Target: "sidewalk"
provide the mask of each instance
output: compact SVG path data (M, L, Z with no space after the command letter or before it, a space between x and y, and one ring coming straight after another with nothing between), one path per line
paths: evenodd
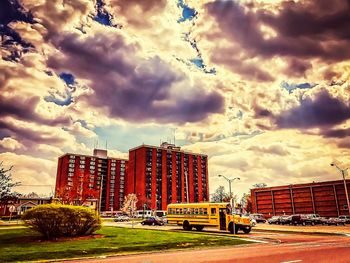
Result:
M277 225L265 223L265 224L261 223L256 225L253 229L253 231L259 232L259 231L263 232L264 231L271 231L271 232L275 231L282 232L280 231L289 232L305 233L316 234L329 234L336 235L334 234L345 235L349 235L350 237L350 225L342 226L326 226L322 225L308 226L299 226L281 225Z

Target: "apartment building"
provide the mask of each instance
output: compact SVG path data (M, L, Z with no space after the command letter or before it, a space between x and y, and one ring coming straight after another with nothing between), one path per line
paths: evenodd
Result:
M107 151L103 150L95 149L92 156L68 153L58 158L58 164L56 182L56 197L62 198L69 202L87 205L94 202L100 211L119 210L123 204L125 193L125 179L127 175L127 165L128 161L124 159L112 158L107 156Z

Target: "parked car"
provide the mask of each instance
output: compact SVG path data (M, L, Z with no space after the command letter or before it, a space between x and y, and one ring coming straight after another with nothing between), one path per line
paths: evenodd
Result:
M334 218L329 218L327 221L327 225L338 225L336 226L341 225L345 225L345 219L341 219L333 217Z
M304 226L307 225L315 225L316 223L315 219L309 215L303 214L301 215L300 216L300 224Z
M281 217L280 215L279 222L279 223L283 225L290 224L291 222L292 216L290 215L282 215Z
M307 216L313 220L314 224L321 224L322 222L320 215L316 214L308 214Z
M342 215L337 218L345 220L346 225L347 224L350 224L350 217L348 216Z
M279 222L280 218L280 216L272 216L272 217L268 219L268 223L271 224L279 224L280 220Z
M163 224L167 224L168 222L167 216L163 216L159 218L163 223Z
M301 215L299 214L295 214L291 216L290 220L290 224L293 225L297 225L302 224L301 217Z
M320 220L320 224L325 225L327 225L328 219L325 217L321 217Z
M118 216L113 220L116 222L123 222L131 220L130 219L130 217L129 216L121 215L123 216Z
M150 217L146 219L141 222L142 225L157 225L161 226L165 224L160 220L155 217Z
M250 217L255 219L257 223L266 223L267 220L265 218L263 214L251 214Z

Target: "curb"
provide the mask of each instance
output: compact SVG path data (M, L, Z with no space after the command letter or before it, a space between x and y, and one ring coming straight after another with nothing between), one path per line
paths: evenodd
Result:
M334 232L314 232L304 231L284 230L266 229L254 229L254 232L266 232L283 233L292 233L301 234L318 235L325 235L342 236L350 236L350 233Z

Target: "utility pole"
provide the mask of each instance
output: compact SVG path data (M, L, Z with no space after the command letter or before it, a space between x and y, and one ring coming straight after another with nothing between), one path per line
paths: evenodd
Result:
M337 168L340 172L342 176L344 185L345 192L347 204L348 212L350 216L350 208L348 192L347 187L345 176L347 171L350 167L343 169L342 169L337 165L335 163L331 163L331 166L333 166Z

